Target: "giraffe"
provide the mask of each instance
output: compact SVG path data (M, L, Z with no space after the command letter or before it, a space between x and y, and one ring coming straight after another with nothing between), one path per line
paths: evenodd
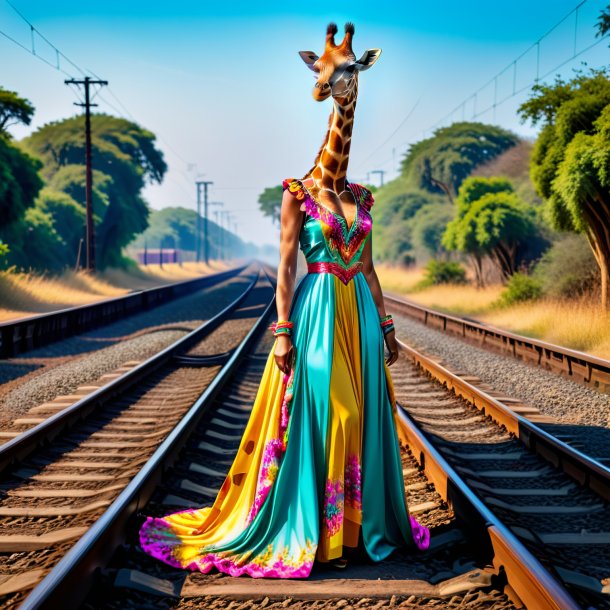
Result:
M318 75L313 91L314 100L323 101L333 96L333 109L329 118L329 128L312 167L303 177L303 181L309 180L313 182L309 189L314 197L334 212L342 215L350 225L356 215L355 200L346 186L346 178L356 102L358 91L358 73L368 69L377 61L382 49L371 49L366 51L358 61L352 49L352 41L355 30L354 25L348 21L345 25L345 33L343 41L337 46L334 37L338 30L336 24L330 23L327 28L325 48L324 52L320 58L313 51L301 51L299 54L308 67ZM347 208L351 210L349 219L343 211Z

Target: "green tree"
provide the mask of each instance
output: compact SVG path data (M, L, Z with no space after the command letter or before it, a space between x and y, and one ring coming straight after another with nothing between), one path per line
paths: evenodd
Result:
M264 215L270 217L275 222L279 222L281 206L283 195L283 186L281 185L271 187L267 187L259 196L258 200L259 208Z
M41 163L37 160L19 150L6 136L0 135L0 232L12 223L20 221L23 217L27 208L33 206L37 194L44 184L38 174Z
M10 91L0 87L0 133L7 134L7 128L11 125L18 123L29 125L34 113L34 108L30 101L19 96L16 92Z
M420 209L413 218L412 229L412 237L413 245L416 250L434 258L441 260L447 256L447 252L442 244L442 236L445 231L448 224L453 218L455 214L454 206L448 204L428 204Z
M585 233L600 269L602 307L610 307L610 81L606 70L601 69L585 74L581 71L569 82L558 77L552 85L535 85L532 97L518 109L522 120L529 120L535 125L542 123L542 128L533 151L531 171L532 179L540 196L546 201L548 215L554 228Z
M418 223L418 210L435 205L452 205L457 192L464 179L470 175L474 169L495 159L520 141L513 133L497 127L474 122L461 122L436 130L432 136L412 145L401 162L401 172L399 176L379 189L375 196L376 204L374 214L378 246L376 255L379 259L396 261L396 251L404 246L412 255L414 247L421 254L428 256L429 248L422 249L421 230L415 228ZM424 216L431 220L434 213L429 212Z
M76 258L79 248L79 241L85 237L84 229L85 225L85 209L67 193L47 187L40 192L36 202L36 207L51 218L53 226L61 238L64 248L63 262L72 264L76 262Z
M100 268L123 265L122 250L135 236L146 228L149 210L140 193L147 182L161 182L167 168L162 154L155 146L155 135L133 122L104 114L96 114L91 117L93 160L96 176L97 201L94 205L97 221L96 229L97 257ZM42 174L56 189L60 187L80 203L84 202L77 193L82 189L84 170L77 168L83 165L84 157L83 117L73 117L45 125L22 142L24 149L40 158L43 163Z
M448 225L442 239L442 245L447 249L463 252L471 258L478 286L483 286L482 262L485 257L489 257L496 266L503 277L507 279L515 272L522 261L531 241L542 242L536 223L534 209L523 202L514 192L510 182L501 178L491 178L471 177L463 182L456 200L457 215Z
M15 146L6 130L9 125L20 122L29 125L34 109L29 101L19 97L16 93L0 88L0 255L6 263L11 264L20 251L21 239L18 234L23 231L26 213L34 206L35 199L43 184L38 172L41 166L40 161L25 153Z
M39 207L33 206L26 210L22 221L13 223L3 229L10 248L6 263L11 266L15 265L24 269L38 268L53 271L60 271L65 265L65 243L55 228L53 218Z
M475 167L489 161L518 142L518 137L511 132L498 127L476 122L458 122L446 127L437 129L432 137L422 140L411 146L402 163L402 172L413 186L425 189L430 192L448 195L450 200L456 195L462 182L468 177Z

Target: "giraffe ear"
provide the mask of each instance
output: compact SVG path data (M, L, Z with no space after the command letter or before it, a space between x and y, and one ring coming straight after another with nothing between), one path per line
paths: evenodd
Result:
M368 69L376 62L379 57L381 53L381 49L369 49L364 53L360 59L355 62L354 67L359 71L363 71Z
M310 69L315 71L313 64L320 58L314 52L310 51L300 51L299 54L303 60Z

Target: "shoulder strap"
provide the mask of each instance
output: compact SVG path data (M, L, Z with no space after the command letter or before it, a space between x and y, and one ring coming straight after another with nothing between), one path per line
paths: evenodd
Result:
M303 200L305 197L305 192L303 183L299 180L294 178L288 178L283 181L282 185L284 191L288 189L298 200Z

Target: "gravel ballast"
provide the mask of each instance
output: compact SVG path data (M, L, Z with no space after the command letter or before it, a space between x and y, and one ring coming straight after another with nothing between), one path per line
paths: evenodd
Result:
M561 423L570 424L610 427L610 396L584 386L553 373L495 353L487 351L444 333L428 327L399 313L393 313L397 337L417 349L432 357L438 357L452 370L475 376L495 389L536 407L543 413L552 417Z
M237 297L244 290L251 277L240 275L216 286L204 289L153 309L81 335L30 351L23 356L0 362L0 383L6 384L0 393L0 429L5 429L15 418L24 414L32 407L73 391L78 387L120 367L125 361L144 360L168 346L213 316Z

